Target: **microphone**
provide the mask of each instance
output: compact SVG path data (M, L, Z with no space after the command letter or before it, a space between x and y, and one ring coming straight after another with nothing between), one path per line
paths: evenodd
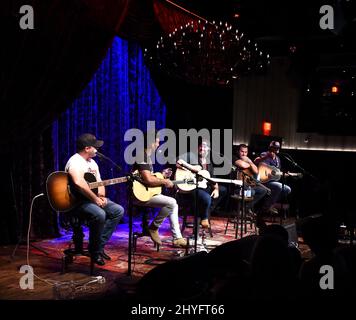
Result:
M96 151L96 153L98 156L98 157L106 160L110 162L120 171L123 169L110 158L106 156L98 151Z
M98 151L97 149L96 151L96 155L100 158L107 159L107 157L103 154Z

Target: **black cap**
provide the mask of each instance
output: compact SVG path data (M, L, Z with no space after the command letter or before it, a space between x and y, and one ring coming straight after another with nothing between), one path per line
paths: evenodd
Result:
M269 146L270 148L279 149L280 149L280 143L277 141L271 141L270 145Z
M104 143L105 142L101 140L97 140L95 136L89 133L84 133L86 134L82 134L77 140L77 149L80 150L85 148L86 147L92 147L90 146L97 148L101 147Z

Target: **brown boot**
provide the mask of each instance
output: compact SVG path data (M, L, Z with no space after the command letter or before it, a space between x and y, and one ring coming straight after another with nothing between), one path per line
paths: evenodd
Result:
M176 247L180 247L184 248L188 246L187 241L185 238L177 238L179 239L174 239L173 242L173 246Z
M210 227L209 220L207 219L203 219L203 221L202 219L200 223L202 227L203 228L209 228Z
M162 245L162 242L159 236L158 229L159 228L155 228L151 226L150 226L148 230L149 232L149 234L153 242L154 242L158 245Z

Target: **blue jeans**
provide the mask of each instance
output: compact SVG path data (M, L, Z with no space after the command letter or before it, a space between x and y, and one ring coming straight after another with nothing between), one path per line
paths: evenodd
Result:
M262 187L258 186L256 186L251 189L251 194L254 198L247 207L249 207L252 209L254 209L257 204L264 198L267 193L267 190Z
M263 204L262 209L264 210L268 210L276 203L281 199L282 191L282 183L276 181L272 181L265 184L266 186L267 187L271 189L271 194L268 198L267 196L266 199ZM291 193L291 188L287 185L285 183L284 187L284 191L285 195L286 196Z
M85 202L78 207L81 214L88 220L89 226L89 250L92 255L96 255L100 254L103 250L105 245L110 238L112 234L115 230L117 225L123 216L124 212L124 208L107 198L107 205L102 208L94 203L90 202Z
M204 189L198 188L196 192L196 190L186 193L178 193L177 195L177 199L178 203L182 203L189 204L194 210L195 206L195 196L197 192L197 210L198 218L199 216L202 220L204 219L208 219L209 217L209 209L211 205L212 200L209 193Z

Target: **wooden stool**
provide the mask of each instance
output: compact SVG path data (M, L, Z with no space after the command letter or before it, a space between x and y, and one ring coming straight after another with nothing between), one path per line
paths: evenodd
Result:
M242 214L242 196L235 194L230 196L230 200L231 199L233 204L233 208L230 212L228 217L227 220L225 228L225 233L226 235L229 223L230 222L234 223L235 233L235 239L237 239L238 231L238 226L241 221L244 227L244 229L243 227L245 234L247 231L247 226L248 222L250 224L250 228L252 228L253 222L254 222L252 218L246 216L246 210L247 211L246 207L247 203L248 203L252 202L254 198L252 197L245 197L244 200L244 206L243 210L245 214L243 217ZM243 231L243 230L241 230L241 236ZM231 219L231 216L233 216L233 219ZM243 221L240 220L243 219Z

